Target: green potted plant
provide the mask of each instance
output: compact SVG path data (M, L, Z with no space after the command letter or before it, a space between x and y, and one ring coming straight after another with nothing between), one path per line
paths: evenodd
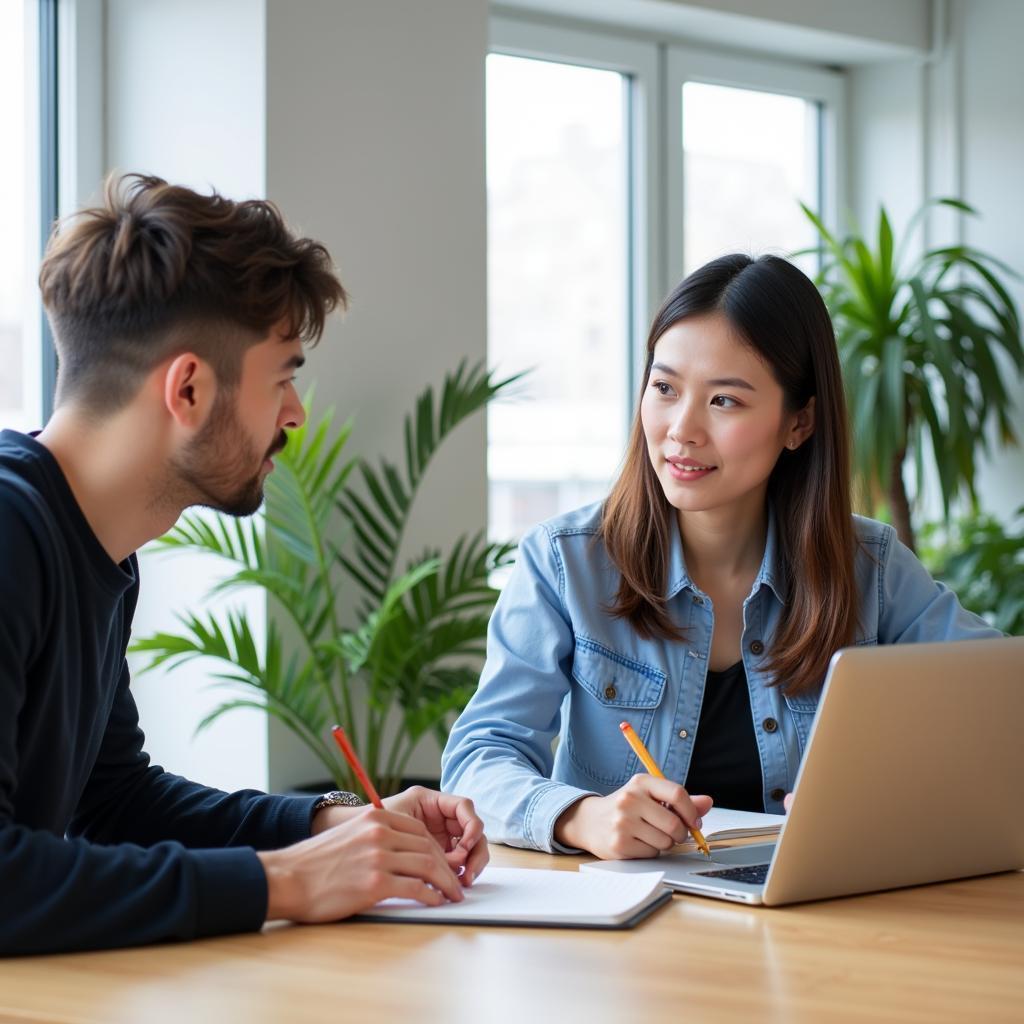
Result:
M975 210L959 200L946 198L925 203L908 224L900 244L896 244L886 211L881 207L873 244L855 228L841 239L828 230L814 211L802 206L820 236L823 261L817 281L835 326L852 418L855 474L862 503L870 513L887 508L901 540L914 549L915 535L903 471L908 460L913 463L917 498L922 492L927 450L937 472L946 520L955 499L965 496L976 507L975 478L978 455L987 451L993 426L1002 443L1017 444L1006 370L1000 366L1000 350L1019 374L1024 368L1019 312L999 274L1017 275L993 257L967 245L941 246L911 258L907 251L915 230L930 208L940 204L974 216Z
M993 516L981 514L964 517L949 523L926 525L922 531L922 559L933 575L954 590L964 606L984 617L997 628L1011 635L1024 635L1024 505L1014 514L1020 525L1016 533L1006 530Z
M498 592L488 583L491 572L511 562L514 544L486 542L483 533L460 537L449 551L427 550L399 571L399 551L420 482L443 440L460 424L518 378L495 381L480 363L467 369L464 361L443 383L438 403L430 386L419 395L413 413L405 417L403 467L381 459L376 467L362 459L342 460L352 424L335 429L333 410L293 431L267 482L265 522L188 512L159 543L169 550L191 549L226 559L235 567L213 592L256 586L266 592L290 623L288 643L272 618L264 636L258 636L242 610L181 614L179 633L159 633L134 641L131 650L150 656L144 672L162 664L174 667L196 658L210 658L221 666L213 677L234 692L199 724L200 729L233 708L259 708L276 717L314 753L339 788L359 788L328 732L334 722L342 724L383 794L397 791L411 752L430 730L443 739L450 713L460 711L475 688L483 658L487 622ZM342 591L353 582L361 591L358 602L347 592L344 607L356 606L354 623L343 625Z

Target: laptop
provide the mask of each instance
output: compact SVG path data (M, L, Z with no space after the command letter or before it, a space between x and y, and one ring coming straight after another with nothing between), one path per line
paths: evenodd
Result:
M1024 868L1024 637L842 649L832 658L803 761L797 774L792 805L776 842L714 850L710 861L699 852L651 859L590 863L580 869L628 872L665 871L664 884L679 891L751 904L774 906L904 887Z

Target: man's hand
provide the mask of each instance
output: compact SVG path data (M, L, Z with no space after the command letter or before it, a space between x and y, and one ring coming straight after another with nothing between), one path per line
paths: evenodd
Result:
M555 822L554 836L561 844L586 850L603 859L625 859L654 857L686 839L688 826L700 827L700 819L713 805L709 796L690 796L680 784L646 774L639 774L632 777L624 786L605 797L586 797L569 807Z
M387 809L410 815L423 823L432 837L444 853L448 863L459 876L463 886L470 886L488 862L489 853L483 830L483 823L476 814L471 799L443 793L415 785L401 793L384 799L383 803Z
M447 899L458 902L464 898L461 885L443 851L421 820L395 811L370 807L356 810L356 815L306 840L283 849L257 853L267 875L268 893L267 920L286 919L303 922L333 921L361 911L386 898L398 897L416 900L427 905L439 905Z

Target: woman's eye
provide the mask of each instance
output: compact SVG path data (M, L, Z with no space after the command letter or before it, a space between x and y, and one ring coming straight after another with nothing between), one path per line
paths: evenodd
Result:
M670 395L672 392L671 386L663 381L655 381L650 385L661 395Z
M731 397L723 395L716 395L711 399L711 404L721 408L726 408L739 406L740 403Z

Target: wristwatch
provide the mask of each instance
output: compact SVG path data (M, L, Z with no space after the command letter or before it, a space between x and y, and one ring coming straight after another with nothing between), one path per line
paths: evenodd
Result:
M316 800L313 806L314 813L324 808L334 806L345 806L354 807L363 806L363 802L355 793L337 790L333 790L325 793Z

